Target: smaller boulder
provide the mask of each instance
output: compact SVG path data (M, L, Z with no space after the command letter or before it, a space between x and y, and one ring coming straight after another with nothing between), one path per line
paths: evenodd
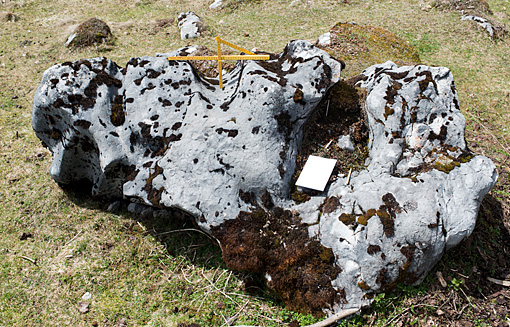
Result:
M319 35L318 41L318 45L323 46L327 46L331 44L331 34L332 33L328 32L324 34L320 36Z
M136 203L130 203L127 207L128 212L130 212L136 214L140 214L149 208L148 207L148 206Z
M178 26L180 30L182 40L195 38L200 36L205 30L205 26L198 15L190 11L185 13L180 13L177 20L178 22Z
M110 29L108 25L103 21L96 18L92 18L79 25L76 29L68 38L65 45L72 48L81 48L94 45L103 44L113 44L113 37Z
M346 150L350 152L354 152L354 146L351 138L350 135L343 135L341 136L340 136L337 143L338 147L344 150Z
M507 31L504 25L500 23L493 21L489 21L489 20L479 16L471 15L463 15L461 18L462 21L469 20L476 22L481 28L485 29L491 38L503 38L507 33Z
M211 9L216 9L220 7L223 3L223 1L221 0L216 0L208 7Z
M122 203L121 201L115 201L108 206L107 211L109 212L116 213L121 209Z

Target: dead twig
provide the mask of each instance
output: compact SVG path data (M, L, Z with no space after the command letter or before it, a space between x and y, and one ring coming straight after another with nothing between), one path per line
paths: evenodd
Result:
M36 260L30 258L25 256L20 256L21 258L28 261L37 266Z
M223 288L223 292L225 292L226 288L227 287L232 274L232 271L230 271L229 276L228 276L225 284Z
M345 185L349 185L351 179L352 169L351 167L348 174L347 180L345 184Z
M395 325L391 323L394 322L396 318L397 320L397 321L406 313L411 310L417 307L432 307L437 309L441 308L439 307L434 305L422 304L416 304L418 305L414 305L408 308L407 308L400 313L395 316L387 322L386 323L384 326L385 326Z
M510 287L510 281L496 279L489 277L487 277L487 280L493 283L503 286Z
M215 290L233 302L237 304L237 301L236 301L231 297L217 287L204 273L202 268L201 272L202 276L206 279ZM213 278L214 280L214 277Z
M248 299L237 313L229 319L231 323L232 322L233 322L246 307L249 304L250 300L251 299ZM225 323L227 324L222 325L222 327L231 324L228 322Z
M198 281L194 282L190 281L187 277L183 269L181 267L181 274L186 281L190 284L194 285L199 283L202 281L201 277Z
M359 308L355 309L350 309L341 311L320 322L307 326L305 327L326 327L331 325L344 318L353 314L354 314L360 310Z
M83 231L84 230L80 230L71 240L65 243L63 247L67 246L68 245L76 239Z

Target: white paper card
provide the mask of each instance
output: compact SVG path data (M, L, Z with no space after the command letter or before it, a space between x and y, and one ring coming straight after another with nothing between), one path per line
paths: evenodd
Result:
M303 187L320 191L324 191L325 188L334 168L336 163L336 159L332 159L324 158L316 156L309 156L301 173L296 183L297 186Z

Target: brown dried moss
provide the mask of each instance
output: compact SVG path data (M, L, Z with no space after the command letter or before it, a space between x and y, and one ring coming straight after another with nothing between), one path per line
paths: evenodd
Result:
M491 10L488 2L484 0L435 0L433 4L434 7L444 10L454 11L454 10L458 11L462 11L466 13L470 13L477 14L483 13L491 15L493 14L492 10Z
M341 272L341 268L336 265L334 255L331 249L323 246L318 241L309 238L307 226L301 223L300 218L290 211L277 207L270 211L265 211L259 207L250 212L241 212L236 219L225 221L222 225L212 228L212 235L220 241L224 260L231 269L250 272L271 277L267 284L285 303L289 310L305 313L311 313L317 316L323 315L322 309L344 300L343 293L334 289L331 283Z
M367 291L371 289L369 285L365 282L363 281L359 281L361 282L357 282L359 283L357 284L360 289Z
M69 47L76 48L82 48L84 47L102 44L113 44L113 36L109 27L105 22L99 19L95 18L91 18L78 26L74 32L75 36L72 40L68 45Z
M339 198L334 196L327 198L326 200L322 206L322 212L326 214L333 212L340 206Z
M142 188L147 194L147 197L153 206L158 207L160 206L161 197L164 190L163 186L158 189L154 188L153 185L153 179L162 174L163 174L163 168L159 167L157 163L152 172L150 172L149 176L146 181L146 185Z
M124 106L123 99L122 95L116 95L111 105L111 112L110 119L113 125L115 126L119 126L125 123L125 111Z

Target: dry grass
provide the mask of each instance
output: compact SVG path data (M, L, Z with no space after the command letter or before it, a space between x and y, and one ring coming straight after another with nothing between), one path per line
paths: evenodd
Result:
M64 193L47 174L51 159L48 151L41 147L31 128L31 102L43 71L55 63L105 55L123 66L132 57L167 52L188 44L200 44L213 48L216 34L242 47L278 52L292 39L316 40L318 36L330 30L336 22L352 22L384 28L416 46L423 63L449 67L454 74L461 107L468 121L467 139L473 151L490 156L496 163L503 178L509 179L510 151L510 55L508 39L496 42L489 39L486 33L460 20L460 13L427 8L430 3L420 0L365 1L301 0L290 6L291 0L249 2L213 11L207 9L212 0L146 0L78 1L44 0L4 1L0 2L0 11L14 14L19 20L0 22L0 326L121 326L124 321L129 326L171 326L193 322L206 326L222 326L230 323L284 326L296 318L302 324L315 321L312 317L290 313L262 289L254 297L245 291L244 276L227 270L222 262L218 248L207 238L196 232L183 231L166 234L160 233L190 228L182 220L168 218L138 223L138 218L125 213L113 214L105 212L107 204ZM70 50L63 45L75 25L95 16L108 23L116 39L115 46ZM208 27L207 35L197 40L180 41L176 23L155 29L155 21L163 19L175 19L179 12L192 10L202 17ZM380 311L366 311L353 324L382 324L387 320L413 322L403 318L412 313L404 300L397 303L393 311L385 311L392 306L376 306ZM507 181L497 186L492 195L501 206L503 229L509 229L510 186ZM504 0L492 0L488 2L498 20L509 25L510 4ZM77 310L84 292L90 292L89 313L83 314ZM491 230L486 223L491 238L498 240L507 234ZM441 262L444 272L448 261L454 266L462 264L454 260ZM416 299L420 296L415 289L405 291ZM470 320L465 311L456 320ZM21 233L31 233L31 237L20 241Z

